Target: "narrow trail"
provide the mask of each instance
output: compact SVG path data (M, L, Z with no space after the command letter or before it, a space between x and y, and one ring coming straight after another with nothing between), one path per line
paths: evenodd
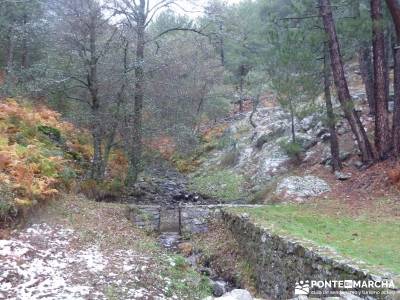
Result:
M37 299L191 299L191 295L172 288L173 279L168 272L175 267L174 258L158 247L153 240L137 229L125 218L123 206L115 204L98 203L81 199L66 199L49 208L46 214L36 218L33 223L22 230L12 232L9 239L0 240L0 299L32 300ZM182 278L182 283L185 283L186 278Z

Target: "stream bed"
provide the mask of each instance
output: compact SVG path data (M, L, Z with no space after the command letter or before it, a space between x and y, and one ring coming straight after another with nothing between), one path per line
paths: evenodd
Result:
M218 275L208 264L203 262L202 257L202 253L195 252L194 247L188 256L186 256L187 263L192 267L198 272L208 277L210 281L212 289L213 296L219 297L237 288L234 284L225 280ZM183 239L179 232L160 232L158 237L158 241L160 245L169 251L182 254L179 246L186 245L192 245L189 240L183 240Z

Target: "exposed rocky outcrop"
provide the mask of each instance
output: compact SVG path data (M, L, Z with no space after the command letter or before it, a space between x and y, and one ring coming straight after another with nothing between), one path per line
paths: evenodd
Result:
M122 198L122 202L138 204L139 205L153 205L174 206L180 203L205 204L217 203L216 200L208 198L206 199L201 195L188 189L188 185L187 178L183 175L169 168L161 171L157 170L150 170L151 175L140 178L134 188L128 189Z
M281 195L286 196L292 196L296 197L305 198L317 196L326 192L330 191L329 185L323 180L315 176L308 175L303 177L299 176L292 176L284 178L278 185L276 192Z

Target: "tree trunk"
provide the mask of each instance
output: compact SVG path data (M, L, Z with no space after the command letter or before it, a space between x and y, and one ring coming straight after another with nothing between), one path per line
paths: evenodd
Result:
M292 100L290 97L289 102L290 115L291 123L291 135L292 143L296 143L295 125L294 122L294 109Z
M135 74L135 85L134 106L134 110L132 134L132 141L131 150L129 154L129 163L128 172L126 180L126 185L133 186L136 182L141 169L142 147L142 115L145 83L144 62L145 36L145 0L140 0L140 4L138 12L139 13L137 25L137 38L136 51Z
M387 5L391 14L395 26L396 36L396 44L393 49L394 63L394 91L395 97L394 101L393 124L393 153L398 159L400 156L400 5L399 1L395 0L386 0Z
M253 99L252 107L252 111L249 117L249 121L252 127L255 129L257 126L253 120L253 117L256 112L257 112L257 108L259 104L260 100L260 94L257 94Z
M349 91L347 82L344 71L341 54L332 13L330 0L319 0L319 7L324 27L328 40L332 71L334 80L338 95L338 98L340 102L346 118L356 139L358 146L360 150L363 162L370 163L374 160L374 153L371 145L368 139L368 137L358 116L353 107L352 99Z
M241 70L240 75L240 83L239 88L240 92L239 105L239 112L243 112L243 92L244 78L242 74L243 73Z
M360 41L359 45L358 54L358 59L360 71L363 83L365 87L366 96L369 108L370 115L374 115L375 107L373 96L373 71L370 42ZM352 5L353 16L356 20L361 17L360 10L360 0L353 0Z
M374 83L375 115L375 145L379 159L383 160L386 158L391 146L390 143L390 137L389 122L387 104L387 94L388 90L387 85L387 74L385 54L385 41L384 32L382 26L383 18L382 13L381 0L371 0L371 16L373 24L373 38L372 42L373 46Z
M21 66L23 69L27 69L29 66L29 58L28 43L28 39L27 35L28 35L27 25L28 21L28 17L27 14L24 14L23 19L23 32L22 47L21 62Z
M328 52L328 47L325 43L324 52L324 92L326 107L327 117L330 136L331 163L333 171L339 171L342 167L340 156L338 137L336 131L336 124L331 97L330 87L331 85L330 74L330 70L328 60L329 53Z
M96 127L93 133L93 148L94 152L91 169L91 179L98 180L102 179L101 178L101 172L103 163L102 158L102 141L101 136L99 131Z
M221 65L224 66L225 64L225 58L224 43L223 26L222 20L219 25L219 37L220 57Z
M6 83L12 85L12 84L14 80L13 76L14 70L13 66L14 58L15 44L15 40L13 24L11 24L8 31L7 38L7 42L6 63Z
M373 89L373 71L371 53L369 45L364 45L359 48L358 57L360 69L361 76L365 87L366 95L368 103L370 115L375 115L375 105Z
M92 13L89 26L89 46L90 56L89 61L88 84L88 88L90 93L91 101L91 106L93 122L93 140L94 154L92 164L91 174L91 178L97 180L102 180L102 136L101 127L100 104L100 100L98 96L98 82L97 65L98 61L97 57L96 40L96 15Z

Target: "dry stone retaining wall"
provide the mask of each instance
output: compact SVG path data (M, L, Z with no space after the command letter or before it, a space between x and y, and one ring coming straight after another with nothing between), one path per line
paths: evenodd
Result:
M222 217L225 224L230 229L240 245L254 270L258 289L261 294L276 299L289 299L294 297L294 289L296 281L305 280L362 280L380 281L385 278L373 274L350 263L337 256L332 256L332 250L321 248L309 245L305 242L301 242L285 237L277 235L252 223L246 214L237 215L223 210ZM399 289L397 291L397 297L393 294L395 290L386 290L391 294L371 297L367 299L400 299Z

